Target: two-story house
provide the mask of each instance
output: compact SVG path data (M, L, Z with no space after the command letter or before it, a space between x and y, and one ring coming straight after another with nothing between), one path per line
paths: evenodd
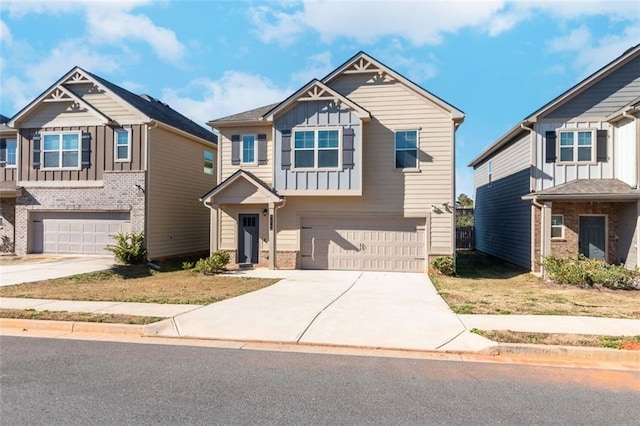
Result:
M104 248L113 242L112 235L119 232L144 232L149 259L208 251L209 217L198 198L216 183L215 159L218 138L210 131L198 125L160 101L147 95L137 95L76 66L14 116L8 123L16 136L3 142L1 170L3 221L11 221L14 229L15 253L109 254Z
M15 231L14 223L15 207L15 199L21 193L16 187L17 144L16 131L6 125L10 119L4 115L0 115L0 253L13 253L14 249Z
M462 112L361 51L321 80L314 79L281 102L211 121L208 125L219 131L218 185L201 198L211 212L211 250L228 250L235 262L282 268L357 270L425 271L430 257L455 254L454 221L454 143L456 130L465 117Z
M637 45L525 118L470 163L474 170L476 206L475 219L477 249L535 271L540 271L540 263L546 255L575 256L579 254L632 268L640 266L640 189L640 126L637 121L640 114L640 45Z

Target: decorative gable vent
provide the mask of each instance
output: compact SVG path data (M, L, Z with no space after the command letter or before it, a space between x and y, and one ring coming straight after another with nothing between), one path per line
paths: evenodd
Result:
M71 75L65 82L65 84L81 84L92 83L91 81L86 78L83 74L78 71Z

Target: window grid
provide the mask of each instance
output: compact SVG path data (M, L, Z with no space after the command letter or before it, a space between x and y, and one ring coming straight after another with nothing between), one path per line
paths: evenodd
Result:
M558 239L564 238L564 220L563 215L552 215L551 220L551 237L554 238L560 238Z
M255 135L242 135L242 163L248 164L252 164L256 162L254 157L256 157L255 152L256 145L255 144Z
M574 131L559 131L560 141L560 162L592 162L594 149L593 142L593 131L576 130Z
M14 139L6 139L6 167L15 167L17 164L17 141Z
M339 168L340 133L339 130L321 130L300 130L294 131L294 168L314 168L318 169Z
M43 142L43 153L44 159L43 169L77 169L80 165L80 137L78 133L62 133L58 134L45 134Z
M398 169L416 169L418 166L418 130L409 130L407 131L396 131L395 136L395 167Z
M116 147L115 152L115 161L130 161L131 152L130 133L127 129L116 129L115 132Z

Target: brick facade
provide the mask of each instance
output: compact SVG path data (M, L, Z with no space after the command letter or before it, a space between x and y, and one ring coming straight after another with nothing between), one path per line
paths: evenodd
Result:
M135 186L145 187L145 172L111 172L105 171L103 177L103 185L99 187L63 187L70 183L62 180L59 187L51 187L45 186L23 188L21 196L16 199L15 216L15 254L24 255L30 251L29 242L30 214L36 212L107 212L111 211L130 212L131 232L144 232L145 216L145 194Z

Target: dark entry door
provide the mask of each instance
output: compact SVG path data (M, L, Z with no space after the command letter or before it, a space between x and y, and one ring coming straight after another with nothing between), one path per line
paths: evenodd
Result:
M579 247L580 253L589 258L601 260L605 260L606 247L605 228L605 216L581 216L579 224Z
M249 263L258 264L258 214L239 214L238 259L238 263Z

